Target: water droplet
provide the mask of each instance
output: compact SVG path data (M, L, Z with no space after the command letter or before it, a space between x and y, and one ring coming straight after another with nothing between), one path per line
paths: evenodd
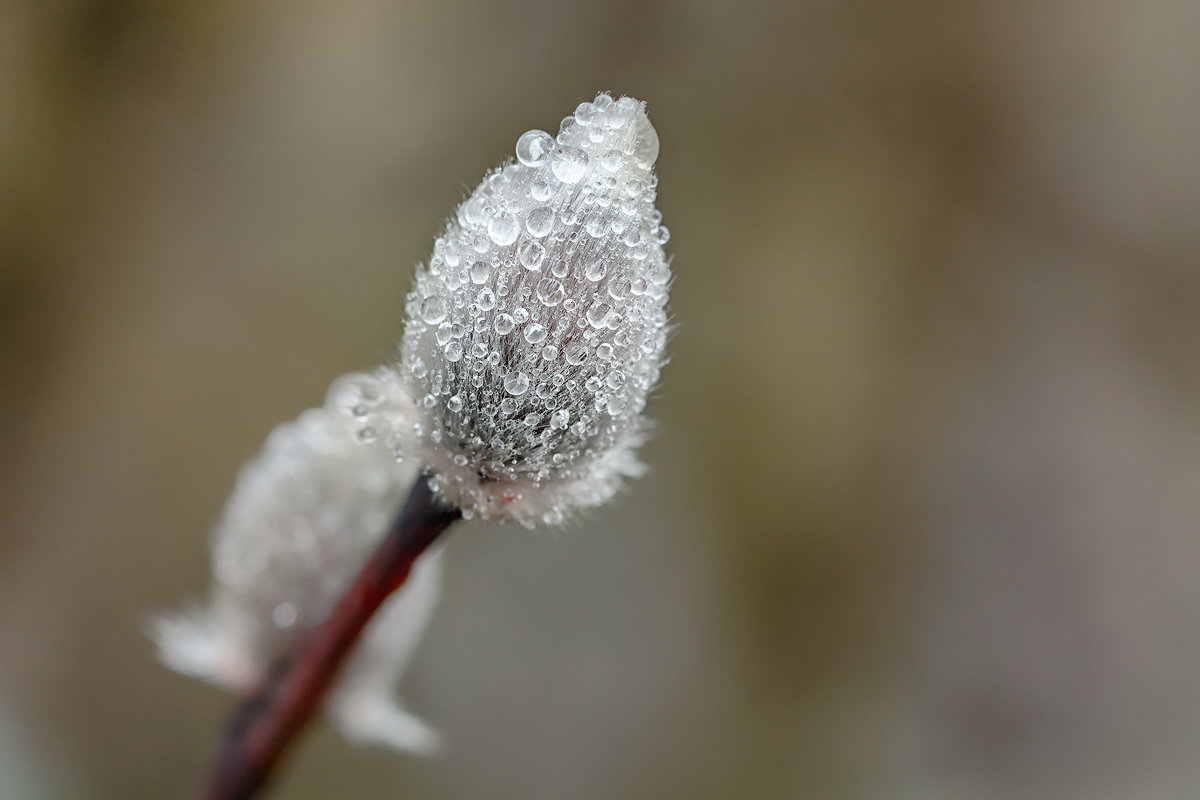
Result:
M609 228L607 218L601 213L595 213L586 221L585 230L592 238L599 238L605 234Z
M425 299L422 304L420 309L421 317L427 324L436 324L445 319L447 311L446 302L441 296L432 296Z
M539 167L545 165L554 146L554 140L547 132L540 130L530 130L521 135L518 139L515 148L516 157L522 164L532 167Z
M611 359L614 351L613 345L605 341L597 347L596 353L598 358L603 361L607 361Z
M608 292L613 299L618 301L623 300L628 293L630 288L630 282L629 278L621 276L622 277L616 277L608 284Z
M495 308L496 304L496 298L494 292L489 288L483 288L478 294L476 300L481 310L485 311L489 311Z
M596 301L587 311L586 316L588 323L596 328L602 328L607 324L608 318L612 310L610 304L600 301Z
M595 107L590 102L584 102L579 104L575 110L574 115L576 121L579 125L586 126L590 125L595 121L597 116Z
M522 419L524 425L531 428L537 425L541 420L541 415L531 412Z
M542 359L551 362L555 361L558 356L558 352L557 348L551 345L547 345L541 352Z
M637 163L644 168L650 168L656 160L659 152L659 139L655 130L649 122L643 118L639 122L639 131L631 154Z
M505 390L511 395L518 396L524 393L529 389L530 382L528 377L524 372L516 371L509 374L505 377L503 382Z
M585 389L590 392L593 393L597 392L600 388L602 384L601 379L597 376L594 375L585 382Z
M513 213L505 211L499 211L490 218L487 228L489 237L496 245L505 246L512 244L517 238L520 232L520 223Z
M539 270L544 259L545 253L545 248L539 242L532 240L524 240L518 249L518 257L522 265L527 269L534 271Z
M356 435L359 441L363 443L370 443L376 441L378 437L378 434L375 428L371 426L365 426L358 430Z
M453 341L446 345L443 351L447 360L451 362L457 362L462 358L463 352L462 346L458 341Z
M514 321L518 324L522 324L530 318L530 313L525 307L517 307L513 309L512 314ZM527 290L522 294L528 294Z
M536 293L539 300L546 306L554 306L559 304L563 299L565 295L565 290L563 284L559 281L552 278L543 278L537 285Z
M564 357L568 364L578 366L584 363L587 359L589 354L587 348L582 344L578 342L571 342L564 348Z
M568 274L569 268L565 260L560 260L556 262L551 270L551 274L558 278L563 278Z
M500 405L500 413L506 416L510 415L517 409L517 402L510 398L505 398ZM493 438L493 442L497 441Z
M547 335L547 329L542 325L538 323L531 323L525 328L524 337L529 343L534 344L539 343L545 339Z
M603 154L600 161L602 167L607 171L614 172L620 168L623 160L622 154L618 151L614 149L610 149Z
M568 427L570 419L570 412L565 409L561 409L552 413L550 419L550 427L555 430L564 430Z
M589 263L585 269L585 277L591 281L599 281L607 274L607 266L605 262L598 260Z
M502 313L496 316L493 327L498 334L505 335L512 331L515 326L515 322L512 316L506 313Z
M452 326L448 323L442 323L437 329L435 337L438 344L443 346L453 338L452 331Z
M619 389L624 385L626 378L625 374L618 370L609 374L605 381L606 385L611 389Z
M555 177L566 184L576 184L582 179L587 171L589 159L586 153L576 147L565 146L558 149L551 158L551 170Z
M475 261L470 268L470 278L473 283L478 284L482 284L486 282L490 274L490 270L487 264L482 261Z
M527 217L526 226L531 236L538 238L546 236L552 229L554 222L554 210L547 206L541 206L530 211Z
M462 410L463 406L462 398L458 395L452 395L447 402L447 408L452 412L456 413Z
M296 623L298 616L298 611L295 605L290 602L281 602L272 610L272 620L276 626L282 629L289 628Z
M548 182L542 180L538 180L531 183L529 192L532 199L539 202L543 202L549 199L553 195L553 190Z

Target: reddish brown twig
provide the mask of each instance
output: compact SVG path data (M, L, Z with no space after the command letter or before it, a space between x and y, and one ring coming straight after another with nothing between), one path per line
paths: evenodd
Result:
M419 478L392 527L326 621L315 630L294 655L279 663L260 690L242 704L227 732L203 798L207 800L248 800L266 783L288 745L320 705L337 674L367 623L386 598L404 583L416 558L452 523L460 517L460 511L441 506L423 478Z

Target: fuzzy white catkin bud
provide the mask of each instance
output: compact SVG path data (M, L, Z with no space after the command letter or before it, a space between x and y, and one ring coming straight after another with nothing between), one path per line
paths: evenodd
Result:
M207 607L155 620L151 634L158 643L162 660L171 668L237 692L250 692L263 681L271 665L327 616L385 532L417 473L416 464L397 463L392 452L380 443L356 442L357 418L338 409L347 394L360 394L374 383L372 376L351 374L336 380L325 407L306 410L297 420L279 425L270 435L261 453L244 467L213 535L213 579ZM388 600L368 627L325 707L328 713L349 738L378 742L421 753L433 752L438 744L438 734L394 702L391 694L431 615L440 588L440 553L430 552L419 560L405 586Z
M429 263L419 268L409 297L400 365L377 373L376 395L410 396L408 413L367 413L360 428L369 439L378 436L431 469L434 488L467 517L512 519L527 525L560 523L583 508L602 504L643 468L633 453L645 437L644 407L661 369L667 335L666 302L671 273L663 248L669 235L655 206L657 179L652 169L660 146L641 101L601 94L564 119L556 137L537 129L526 132L516 141L516 160L492 172L458 209L435 244Z

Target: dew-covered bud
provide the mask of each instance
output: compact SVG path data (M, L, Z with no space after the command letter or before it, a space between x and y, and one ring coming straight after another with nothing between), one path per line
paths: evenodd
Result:
M489 174L451 218L409 293L401 362L389 378L411 396L415 411L409 422L395 425L390 441L423 460L443 498L470 516L554 524L610 498L626 478L641 473L633 451L644 438L646 397L658 379L667 335L666 301L671 274L663 249L669 235L655 206L658 138L641 101L601 94L563 120L557 136L535 129L519 136L514 160ZM390 424L385 415L369 415L364 427Z
M169 667L236 692L249 692L262 683L273 663L294 648L308 632L325 620L383 534L417 474L416 464L397 462L391 450L379 442L362 442L360 418L366 407L381 408L387 399L373 392L379 383L369 374L344 375L332 385L325 407L310 409L272 431L261 453L244 467L214 531L210 599L205 607L155 620L151 633ZM418 752L431 752L437 744L437 733L393 702L391 692L433 611L440 581L439 553L430 553L418 561L408 582L386 602L369 626L325 708L347 736Z

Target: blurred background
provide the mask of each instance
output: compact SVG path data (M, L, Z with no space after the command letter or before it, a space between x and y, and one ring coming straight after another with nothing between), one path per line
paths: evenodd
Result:
M465 523L450 536L444 601L401 695L448 738L446 755L429 761L348 745L321 726L304 740L273 796L283 798L1052 798L1194 798L1200 795L1200 56L1200 4L1173 0L1020 2L616 2L476 4L350 0L159 3L134 0L2 1L0 19L0 797L58 800L192 797L233 700L158 666L142 630L147 617L205 592L208 532L239 469L273 425L319 403L331 378L391 355L411 274L456 203L528 128L550 128L601 88L645 99L661 139L659 198L675 258L673 358L651 411L661 424L645 455L654 472L584 525L556 533Z

